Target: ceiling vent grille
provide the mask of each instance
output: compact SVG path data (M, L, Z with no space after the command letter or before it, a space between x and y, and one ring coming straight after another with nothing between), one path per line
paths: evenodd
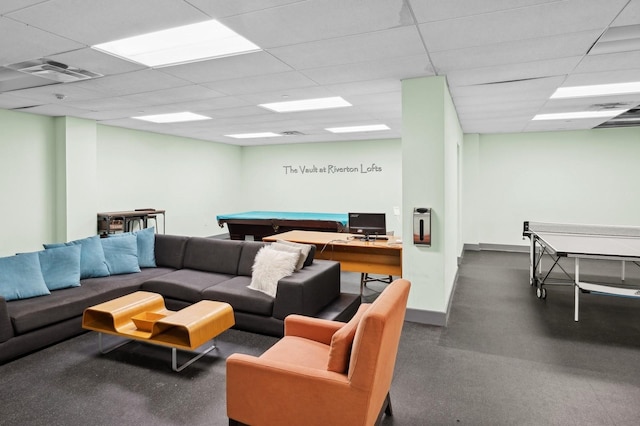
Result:
M297 136L304 135L304 133L297 131L293 131L294 130L290 131L284 131L280 133L281 135L286 136Z
M16 69L18 71L35 76L63 83L74 82L84 80L103 76L100 74L81 69L68 66L65 64L53 61L46 61L43 63Z

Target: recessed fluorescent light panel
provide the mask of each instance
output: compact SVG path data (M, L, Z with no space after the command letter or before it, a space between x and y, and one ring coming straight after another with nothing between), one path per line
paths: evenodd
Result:
M279 113L329 109L334 108L349 107L353 105L351 104L341 97L329 97L325 98L321 98L292 101L278 102L274 103L260 104L259 106Z
M532 120L552 120L575 119L603 118L613 117L627 111L627 109L618 109L616 110L590 111L575 112L561 113L539 114L535 116Z
M141 116L131 117L135 119L157 123L171 123L184 122L206 120L212 119L209 117L189 112L181 112L179 113L174 113L154 115Z
M215 20L202 22L163 30L96 45L91 47L97 50L151 67L157 67L173 65L253 52L261 50L258 46Z
M391 129L387 125L381 124L376 125L368 125L356 126L342 127L326 128L327 131L334 133L348 133L361 132L382 131Z
M238 139L264 138L273 137L277 137L282 136L282 135L271 132L264 132L260 133L255 133L235 134L225 135L225 136Z
M637 93L640 93L640 82L629 82L625 83L607 84L598 85L563 87L558 88L551 97L551 99L570 98L613 95Z

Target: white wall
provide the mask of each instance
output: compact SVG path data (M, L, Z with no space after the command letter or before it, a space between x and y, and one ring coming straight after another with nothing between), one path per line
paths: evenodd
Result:
M465 242L487 244L526 245L521 236L523 221L603 224L640 226L640 198L637 193L640 180L640 127L578 131L511 134L494 134L465 137L465 166L477 164L477 168L467 167L465 177L464 227L466 231Z
M243 149L242 167L244 180L240 211L264 210L345 213L351 211L386 212L387 228L399 235L401 230L400 216L395 216L393 208L402 206L401 141L397 139L377 140L247 147ZM351 168L340 172L338 168Z
M0 209L0 256L8 256L20 252L41 250L43 242L53 240L55 236L55 141L54 122L52 118L0 109L0 193L2 197L2 205Z
M115 211L139 208L153 208L166 210L167 233L184 235L203 236L217 235L227 231L217 226L216 215L229 210L238 210L243 199L241 153L241 147L172 136L99 125L98 134L98 211Z

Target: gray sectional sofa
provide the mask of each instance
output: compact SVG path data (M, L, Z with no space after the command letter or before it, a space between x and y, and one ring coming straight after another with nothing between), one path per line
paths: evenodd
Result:
M84 308L139 290L151 291L163 295L168 309L177 310L203 299L223 301L233 306L236 322L235 328L258 333L279 336L283 335L284 317L293 313L347 322L356 311L360 303L359 295L340 292L340 263L323 260L314 260L298 271L278 281L276 298L246 287L250 284L254 259L264 243L156 234L154 247L156 268L141 268L141 272L82 279L80 286L51 291L50 295L7 301L0 296L0 364L82 333L81 320Z

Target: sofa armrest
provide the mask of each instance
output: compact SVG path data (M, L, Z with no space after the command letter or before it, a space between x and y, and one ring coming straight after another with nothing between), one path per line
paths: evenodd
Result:
M284 320L289 314L297 314L309 316L313 316L322 310L340 295L340 264L334 261L324 260L315 260L312 265L306 267L290 276L281 279L278 283L278 287L273 309L273 318Z
M298 315L290 315L285 318L285 336L295 336L313 340L330 346L333 334L339 329L345 325L345 323L334 321Z
M14 332L10 317L8 311L7 302L4 298L0 296L0 343L4 342L8 340L14 336Z

